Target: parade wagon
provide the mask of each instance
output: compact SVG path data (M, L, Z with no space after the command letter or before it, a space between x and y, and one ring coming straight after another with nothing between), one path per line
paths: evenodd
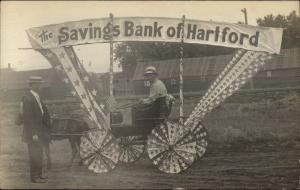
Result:
M168 173L179 173L185 170L202 157L206 151L208 144L208 133L202 122L206 114L219 105L240 88L262 68L266 62L274 54L280 53L280 49L283 29L252 26L247 25L195 20L187 20L184 15L181 19L171 18L158 18L130 17L114 18L112 13L109 18L91 19L44 26L28 29L27 33L34 49L42 54L56 70L64 76L63 80L73 88L72 95L79 99L90 123L88 130L79 134L81 135L80 154L84 164L91 170L97 173L107 172L115 168L118 162L127 163L135 162L146 152L153 165L163 172ZM179 107L179 113L177 118L161 117L161 110L157 111L157 115L153 117L137 117L132 113L132 124L126 125L122 122L122 115L117 108L113 92L113 44L128 41L146 42L150 41L161 42L175 42L181 44L180 55L179 73L178 77L179 83L178 95ZM231 60L211 85L207 91L189 115L184 115L183 105L184 101L183 91L184 43L190 43L237 48ZM92 82L93 78L85 69L79 60L72 46L95 43L110 43L110 78L109 82L110 90L109 96L106 101L102 102L96 99L99 95L97 84ZM83 122L77 118L66 118L58 116L52 120L63 126L71 122ZM163 100L159 100L159 106L163 102L169 105L169 113L172 108L172 102L166 96Z

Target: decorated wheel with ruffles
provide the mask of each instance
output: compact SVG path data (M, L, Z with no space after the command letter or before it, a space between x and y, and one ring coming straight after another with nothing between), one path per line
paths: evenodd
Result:
M206 152L208 144L208 133L205 127L201 122L202 121L195 121L191 124L190 129L190 130L193 136L196 140L196 144L197 158L198 159L202 158Z
M145 137L141 135L139 136L127 136L118 138L120 150L119 159L120 162L125 163L132 163L138 160L142 155L144 151L145 145Z
M88 166L88 169L96 173L105 173L115 168L116 164L118 163L120 150L119 145L117 140L109 131L102 129L94 129L89 131L84 135L81 138L80 151L80 155L83 161L83 164Z
M161 171L167 173L179 173L185 170L191 166L195 160L197 155L196 147L197 145L196 140L190 130L186 129L184 126L179 123L164 122L159 126L153 129L147 140L147 150L149 157L154 165Z

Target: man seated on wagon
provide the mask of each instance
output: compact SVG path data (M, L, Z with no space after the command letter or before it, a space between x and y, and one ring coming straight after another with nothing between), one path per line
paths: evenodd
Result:
M150 83L150 92L148 97L146 98L140 99L137 105L133 107L132 113L133 115L133 122L145 124L147 122L151 122L151 120L154 120L158 118L164 119L168 117L170 113L171 105L172 100L173 102L173 97L170 95L168 95L166 87L164 83L158 78L158 74L155 67L151 66L150 66L145 69L144 77L145 76Z

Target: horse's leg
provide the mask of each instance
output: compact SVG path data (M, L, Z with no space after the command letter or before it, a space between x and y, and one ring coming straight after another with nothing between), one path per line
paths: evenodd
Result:
M68 137L69 142L71 147L72 155L70 163L70 166L68 167L72 167L73 165L74 160L76 156L77 151L76 148L77 150L76 145L76 140L74 138L70 137Z
M83 164L83 162L80 156L80 147L81 139L80 138L82 137L78 137L76 141L76 143L77 153L80 160L79 162L79 166L82 166Z

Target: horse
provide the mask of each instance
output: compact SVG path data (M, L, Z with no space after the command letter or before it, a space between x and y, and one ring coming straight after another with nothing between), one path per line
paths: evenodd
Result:
M52 162L50 151L50 145L52 141L54 141L68 139L71 148L72 154L70 162L69 167L73 167L74 161L77 155L79 156L81 139L80 141L80 139L84 132L88 131L90 129L86 121L79 117L75 118L73 118L77 115L70 116L66 116L65 114L58 116L56 116L51 118L51 138L49 143L46 143L44 148L45 152L45 156L47 160L47 168L51 170ZM80 159L79 165L82 165L82 160Z

